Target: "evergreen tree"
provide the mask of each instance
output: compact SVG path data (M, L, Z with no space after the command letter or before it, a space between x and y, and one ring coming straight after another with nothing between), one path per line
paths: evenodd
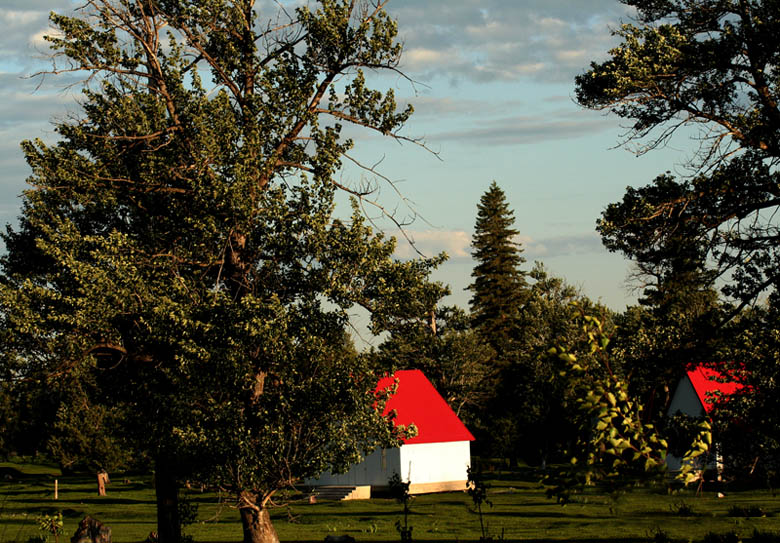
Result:
M473 250L472 255L476 262L472 275L475 281L467 288L473 292L470 302L472 327L483 342L492 348L493 354L487 365L484 385L488 393L483 412L475 419L483 421L482 427L475 429L479 437L478 442L490 454L506 455L513 459L517 458L515 445L519 439L504 439L509 434L516 435L515 417L505 401L531 377L524 371L518 371L518 344L521 334L521 310L529 295L524 272L519 268L526 260L521 256L522 248L514 239L520 233L514 227L514 214L507 203L505 194L494 181L480 199L472 244ZM517 408L512 401L512 410Z
M473 292L470 304L472 316L472 325L494 349L500 365L504 365L511 356L519 322L520 310L527 296L525 273L519 268L526 260L521 256L522 248L514 239L519 233L514 227L514 214L507 203L505 194L494 181L480 200L474 235L472 240L473 258L478 262L471 274L475 281L467 288Z

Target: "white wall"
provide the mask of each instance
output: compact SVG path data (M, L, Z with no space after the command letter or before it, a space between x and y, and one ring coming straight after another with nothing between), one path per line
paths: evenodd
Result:
M352 466L346 474L323 473L318 479L308 479L305 484L312 486L337 485L361 486L359 485L386 486L394 473L398 473L404 481L411 480L411 484L422 484L455 481L465 481L467 477L467 469L470 464L470 441L435 443L403 445L400 449L378 449L369 455L359 464Z
M470 441L461 441L459 442L431 443L405 445L401 447L400 462L400 476L405 481L409 480L413 484L421 484L454 481L465 481L467 477L467 469L470 464Z

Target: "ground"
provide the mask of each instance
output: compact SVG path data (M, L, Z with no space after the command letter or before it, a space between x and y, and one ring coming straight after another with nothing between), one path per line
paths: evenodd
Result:
M663 488L635 490L616 499L595 492L580 496L577 502L563 507L548 499L535 470L491 473L490 497L494 505L485 512L490 534L497 539L503 536L506 541L592 541L597 542L653 541L659 533L679 541L702 541L708 533L722 534L734 532L746 542L757 531L780 542L780 499L767 489L725 491L725 497L719 498L714 487L697 496L692 492L670 494ZM155 508L151 476L140 474L112 474L107 497L97 497L96 479L92 476L63 476L54 468L0 462L0 542L27 543L30 538L40 534L36 520L42 514L64 513L64 532L59 541L68 541L83 515L88 514L112 526L115 543L141 543L154 528ZM359 541L400 541L394 523L401 518L401 506L393 500L381 498L365 501L308 503L303 496L293 495L290 504L274 509L273 518L282 541L323 541L325 536L347 534ZM479 541L479 517L472 511L470 498L463 491L415 497L410 518L414 541ZM237 511L220 502L215 493L186 490L187 501L198 506L197 521L184 529L197 543L241 541L241 528ZM55 478L59 487L59 500L53 500ZM745 513L766 515L745 518Z

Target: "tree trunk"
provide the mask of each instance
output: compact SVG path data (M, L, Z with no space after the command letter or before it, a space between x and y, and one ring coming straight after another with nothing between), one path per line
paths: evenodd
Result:
M256 504L256 497L248 493L242 493L240 512L243 530L243 543L279 543L279 539L271 520L267 509Z
M155 481L157 513L158 543L181 543L181 526L178 508L178 484L174 475L167 462L158 460L156 464Z

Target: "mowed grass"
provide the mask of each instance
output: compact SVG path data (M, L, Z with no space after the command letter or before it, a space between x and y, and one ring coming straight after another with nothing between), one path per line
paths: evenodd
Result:
M780 500L769 491L727 491L722 499L713 491L705 491L699 497L688 491L670 496L665 489L637 489L615 500L594 491L578 497L577 502L563 507L549 499L531 470L521 473L496 473L490 482L492 486L489 497L494 506L486 508L484 517L491 535L510 541L559 541L628 542L651 541L659 531L680 542L701 541L709 533L724 534L732 531L746 540L756 531L780 537ZM60 542L66 542L73 534L79 520L88 514L111 526L115 543L142 542L155 527L155 498L151 476L113 474L107 497L97 497L95 477L62 475L53 467L0 463L0 541L26 543L30 537L39 535L36 519L39 515L63 511L65 529ZM358 541L400 541L394 524L402 518L401 506L392 499L377 498L363 501L309 503L294 496L288 503L273 510L272 516L281 541L322 541L326 535L350 534ZM409 522L413 529L413 541L479 541L479 519L466 492L417 496L412 500ZM198 506L198 521L184 530L198 542L240 542L242 535L238 512L216 494L185 491L185 498ZM767 516L746 518L728 516L736 508L760 510ZM693 516L680 516L681 504L691 509ZM55 478L59 484L59 500L53 500Z

